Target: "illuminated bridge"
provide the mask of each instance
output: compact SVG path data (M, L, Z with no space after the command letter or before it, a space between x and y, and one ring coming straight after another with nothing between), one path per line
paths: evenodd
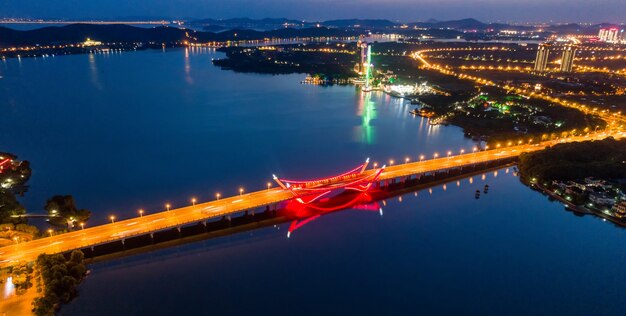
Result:
M368 170L368 161L358 167L339 175L321 179L308 181L288 180L274 177L280 187L253 192L147 215L83 229L0 248L0 267L6 267L20 260L32 261L40 254L64 253L76 249L87 249L112 243L124 243L127 238L151 235L157 232L176 229L180 230L184 226L202 224L207 225L211 220L222 219L230 220L231 216L247 213L264 208L271 211L279 202L295 200L305 205L330 194L336 190L366 191L371 189L384 187L399 181L418 179L425 175L449 172L454 169L457 174L465 172L464 168L472 169L492 167L499 163L511 162L522 153L536 151L561 142L572 142L603 138L608 136L621 137L626 136L623 132L610 134L601 133L543 142L536 144L525 144L487 150L476 150L464 154L439 157L435 154L430 160L423 156L415 162L385 166L377 169L376 164Z

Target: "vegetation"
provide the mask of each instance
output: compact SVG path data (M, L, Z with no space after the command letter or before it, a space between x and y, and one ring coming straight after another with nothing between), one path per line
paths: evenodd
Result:
M51 217L50 218L50 223L57 226L67 226L68 230L72 229L76 223L84 222L88 220L91 214L90 210L84 209L78 209L73 197L69 195L58 195L52 197L46 202L45 209Z
M49 255L43 254L38 257L35 264L35 274L38 281L37 288L38 292L43 292L42 296L36 299L33 303L33 315L54 315L55 311L59 309L60 305L67 303L77 295L77 287L84 278L87 270L83 262L84 254L80 251L76 250L71 253L69 261L62 255Z
M22 261L11 267L10 275L12 276L12 282L14 285L18 294L22 293L32 286L32 278L33 268L32 264Z
M270 49L231 47L222 48L219 50L225 52L227 58L214 60L214 64L222 68L239 72L247 72L275 74L306 73L323 80L344 79L355 76L353 69L357 59L356 55L345 53L325 53L317 50L323 49L344 50L336 45L314 44L299 44L297 45L285 45L278 49Z
M626 140L616 140L611 137L600 141L590 141L575 143L568 143L560 144L542 151L531 153L525 153L520 156L519 168L523 180L528 181L534 179L543 183L555 180L570 180L581 179L590 176L607 179L621 179L626 178Z

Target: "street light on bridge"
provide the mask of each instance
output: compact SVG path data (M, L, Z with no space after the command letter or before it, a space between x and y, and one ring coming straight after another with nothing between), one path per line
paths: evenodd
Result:
M405 158L405 163L408 163L410 160L410 158L408 157Z
M267 182L267 190L269 191L271 187L272 183L271 185L271 182Z
M219 200L221 195L220 193L216 193L216 200Z
M241 186L239 189L239 195L241 196L243 194L244 190L243 186L242 188Z
M197 201L195 197L191 199L192 205L195 205L196 201Z
M423 161L425 157L424 155L420 155L419 157L420 161Z
M113 224L115 220L115 216L111 215L110 218L110 219Z
M170 209L171 205L168 203L164 206L166 206L166 210L169 211L170 211Z
M143 209L140 209L138 212L141 218L142 216L143 218L144 210Z
M53 231L52 229L48 229L48 234L49 232L50 237L52 237Z
M82 230L84 230L84 225L86 225L82 222L78 225L80 225Z
M439 157L439 155L436 151L433 156L435 159Z

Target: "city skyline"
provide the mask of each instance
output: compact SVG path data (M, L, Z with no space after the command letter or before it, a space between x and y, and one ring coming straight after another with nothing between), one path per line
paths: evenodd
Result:
M130 2L116 0L110 1L77 2L69 0L57 1L53 4L42 4L36 0L19 1L7 1L0 4L0 12L4 12L2 17L64 19L115 19L132 17L194 19L199 18L214 18L219 19L247 17L252 18L286 18L311 21L352 18L373 19L387 19L401 22L424 21L431 19L450 20L473 18L486 22L538 23L542 22L563 23L570 22L593 23L625 23L622 12L626 11L626 2L611 0L591 3L584 1L551 1L547 2L531 0L523 3L496 1L491 0L475 1L446 0L442 1L423 1L397 0L393 1L371 0L351 0L338 3L326 0L320 1L304 0L295 5L292 1L282 0L271 0L260 3L246 0L234 0L227 3L200 0L148 1L143 0Z

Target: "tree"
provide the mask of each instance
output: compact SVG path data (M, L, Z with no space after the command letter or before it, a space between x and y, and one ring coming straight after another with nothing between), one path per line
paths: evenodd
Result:
M8 222L16 223L21 221L21 219L11 216L22 215L26 213L25 208L20 205L15 196L12 192L0 190L0 223L10 223Z
M90 210L84 209L77 209L74 198L69 195L56 195L49 199L44 207L50 216L50 223L57 226L67 226L68 230L72 229L77 222L84 222L88 220L91 214Z

